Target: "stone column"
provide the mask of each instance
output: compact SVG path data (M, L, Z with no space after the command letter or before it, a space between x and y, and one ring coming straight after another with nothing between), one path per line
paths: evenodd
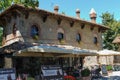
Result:
M12 58L10 57L5 57L4 60L5 58L5 63L4 68L12 68Z
M72 67L72 57L70 57L69 60L70 62L69 66Z

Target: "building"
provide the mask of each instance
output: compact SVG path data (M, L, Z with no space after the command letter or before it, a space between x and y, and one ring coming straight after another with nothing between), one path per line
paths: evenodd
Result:
M113 41L112 43L116 44L120 44L120 36L117 36ZM120 62L120 56L114 56L115 60L114 61L115 64L119 64ZM119 46L118 51L120 51L120 47Z
M50 12L45 10L39 9L27 8L21 5L14 4L0 14L0 24L3 28L3 43L2 41L3 46L0 51L1 51L1 54L4 54L5 66L6 68L15 67L19 68L17 61L18 59L25 64L26 63L30 61L26 59L29 57L39 57L41 60L42 64L57 64L61 65L65 67L74 65L74 62L79 63L83 66L95 65L98 64L97 60L97 56L94 54L96 50L102 50L102 34L106 29L107 31L108 27L101 25L100 25L96 23L96 19L97 15L94 9L91 9L90 13L90 17L91 21L87 21L80 18L80 11L78 8L76 11L76 17L71 17L64 15L66 14L61 14L57 11L59 11L59 6L55 6L54 8L54 12Z

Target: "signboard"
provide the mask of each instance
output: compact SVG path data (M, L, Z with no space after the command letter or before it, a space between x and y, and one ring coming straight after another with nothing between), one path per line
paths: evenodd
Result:
M15 71L15 69L13 68L9 68L11 69L0 69L0 80L16 80Z
M53 65L45 65L41 66L43 80L64 80L63 77L63 72L61 66Z
M101 66L102 74L107 74L107 72L106 65L103 65Z

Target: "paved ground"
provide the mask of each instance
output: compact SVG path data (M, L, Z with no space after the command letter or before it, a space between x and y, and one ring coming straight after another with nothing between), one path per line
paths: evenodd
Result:
M93 80L120 80L120 76L112 76L108 77L103 77L92 79Z
M120 71L113 71L113 72L106 75L101 75L101 77L100 78L92 79L93 80L120 80Z

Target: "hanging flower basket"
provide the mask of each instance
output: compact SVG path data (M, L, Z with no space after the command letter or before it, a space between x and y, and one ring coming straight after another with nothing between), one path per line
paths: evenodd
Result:
M35 35L31 37L34 38L32 39L38 40L39 36L38 38L38 35Z

